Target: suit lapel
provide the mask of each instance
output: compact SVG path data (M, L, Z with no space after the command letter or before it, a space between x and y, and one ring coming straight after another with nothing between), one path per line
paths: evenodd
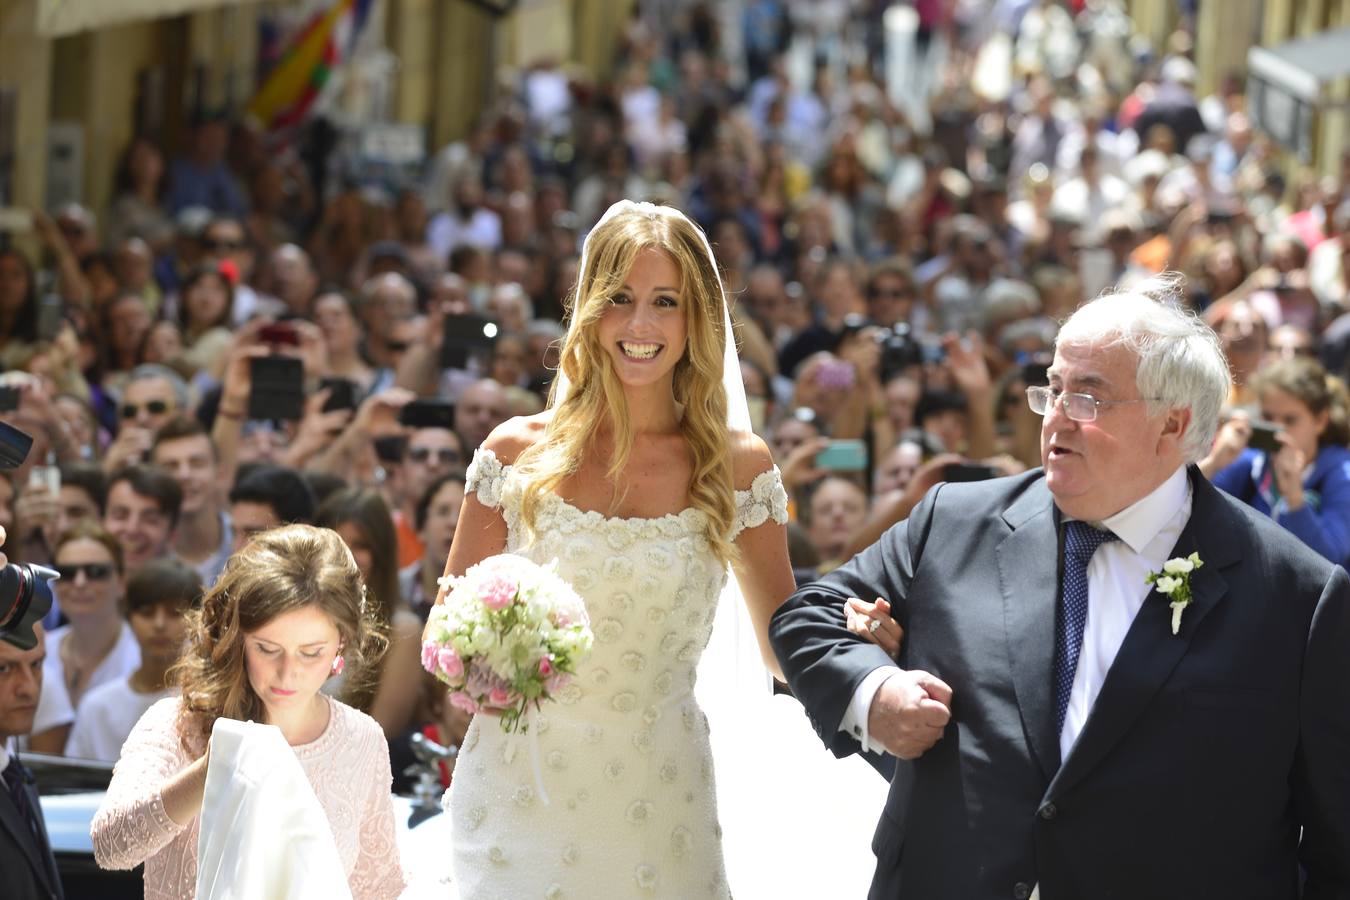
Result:
M1162 686L1186 652L1201 623L1226 594L1229 586L1221 570L1239 560L1237 548L1213 538L1232 532L1229 514L1216 490L1193 468L1190 473L1193 490L1192 513L1168 559L1198 552L1204 565L1192 573L1192 601L1184 611L1178 635L1171 634L1172 611L1165 596L1153 591L1148 595L1125 637L1081 733L1046 793L1047 800L1059 796L1102 760L1121 739Z
M34 837L25 820L16 807L7 790L0 784L0 829L8 830L22 854L27 860L39 879L49 891L54 891L53 878L56 874L49 869L47 855ZM35 809L39 808L36 793L25 784L24 789Z
M1060 765L1051 691L1058 582L1058 532L1053 506L1043 480L1038 480L1009 507L1002 517L1013 530L999 543L996 553L1004 605L1005 627L1014 687L1027 740L1048 783Z

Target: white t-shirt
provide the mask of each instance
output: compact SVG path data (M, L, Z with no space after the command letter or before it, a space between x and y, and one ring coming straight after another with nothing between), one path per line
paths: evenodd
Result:
M178 695L176 687L146 694L138 692L130 686L130 675L104 684L87 692L79 704L74 725L64 750L65 756L82 759L117 762L124 742L145 711L159 700Z
M43 680L43 689L33 727L33 733L38 733L71 720L72 704L69 697L64 670L60 656L61 643L71 630L67 624L47 633ZM123 622L118 640L109 654L94 671L86 689L86 694L99 686L130 675L141 666L140 647L128 623Z

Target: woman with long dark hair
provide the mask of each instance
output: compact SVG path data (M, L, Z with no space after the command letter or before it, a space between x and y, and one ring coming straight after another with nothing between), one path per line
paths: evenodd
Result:
M316 524L335 530L349 547L370 593L377 619L389 635L389 651L369 668L353 669L339 689L347 701L376 720L389 738L407 731L420 697L420 647L421 619L406 605L399 590L396 529L389 509L380 492L368 488L350 487L339 490L325 500L316 513Z

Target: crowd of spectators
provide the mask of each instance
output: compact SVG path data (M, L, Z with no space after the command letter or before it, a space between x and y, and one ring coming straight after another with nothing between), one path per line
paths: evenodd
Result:
M277 147L227 116L201 116L178 155L147 135L125 147L109 208L65 207L34 218L41 258L0 248L0 352L7 420L36 437L27 465L0 478L0 516L12 557L60 569L35 748L113 760L131 713L161 697L184 611L250 535L290 521L330 525L347 541L391 632L391 650L376 672L349 672L336 687L378 720L393 743L415 729L452 737L465 726L418 670L417 641L464 499L463 472L478 444L505 418L543 409L584 233L612 201L642 198L683 208L708 232L730 293L754 426L768 440L791 494L790 551L800 579L836 566L897 521L938 481L1016 473L1039 464L1039 423L1024 390L1044 381L1058 321L1098 291L1170 269L1184 274L1185 300L1218 331L1237 379L1229 419L1203 471L1338 563L1350 556L1350 436L1343 378L1350 355L1350 210L1340 177L1287 181L1275 147L1251 127L1237 78L1199 97L1188 21L1159 49L1139 41L1112 0L915 0L909 46L885 39L886 2L749 0L732 28L712 3L638 5L616 48L613 78L592 81L546 63L519 72L463 138L435 152L417 182L387 184ZM284 408L288 377L303 387L301 398Z

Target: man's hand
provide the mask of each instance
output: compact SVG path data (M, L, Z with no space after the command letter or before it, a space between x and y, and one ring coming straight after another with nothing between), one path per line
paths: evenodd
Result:
M304 414L300 421L293 439L283 455L286 464L298 469L304 467L308 460L333 441L345 429L353 415L353 410L343 408L325 412L322 408L331 395L331 390L326 388L314 393L306 400Z
M14 505L14 517L19 526L19 534L31 536L38 532L49 548L54 547L56 538L60 536L55 533L60 511L59 497L49 492L46 485L39 485L30 483L24 487Z
M951 688L935 676L920 670L895 673L881 685L873 699L868 712L868 730L872 739L886 747L887 751L901 759L917 759L941 738L945 727L950 720Z
M104 457L104 469L111 473L127 465L142 463L148 460L149 455L154 438L154 432L147 428L143 428L130 421L125 421L119 428L116 439L109 445Z
M969 398L983 397L991 391L993 383L984 354L984 342L979 332L969 331L963 339L953 332L943 336L942 344L946 352L946 366L958 388Z
M787 489L791 491L825 477L829 472L815 467L814 462L816 455L827 447L829 442L825 437L808 438L793 450L781 464L781 477Z
M360 435L372 438L406 434L411 431L398 422L399 413L404 406L416 399L416 394L406 389L398 387L390 387L379 393L366 398L359 407L351 421L349 429Z

